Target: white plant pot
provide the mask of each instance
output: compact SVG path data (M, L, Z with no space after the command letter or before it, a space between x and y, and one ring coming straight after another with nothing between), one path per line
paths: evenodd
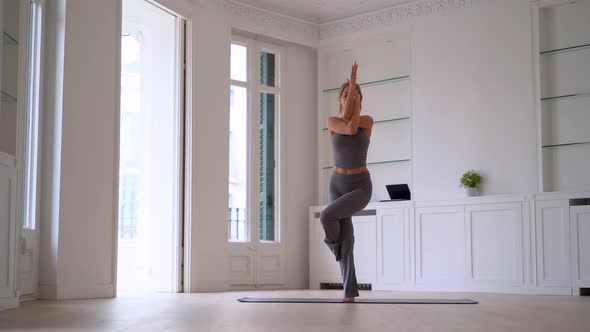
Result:
M468 187L464 189L466 189L466 193L467 197L470 197L479 196L479 192L477 187L471 188Z

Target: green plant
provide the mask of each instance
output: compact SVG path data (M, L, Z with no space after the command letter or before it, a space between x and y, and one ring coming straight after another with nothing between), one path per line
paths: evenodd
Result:
M460 183L461 187L471 188L475 188L481 181L482 179L481 175L476 172L473 170L468 170L468 171L464 173L460 180Z

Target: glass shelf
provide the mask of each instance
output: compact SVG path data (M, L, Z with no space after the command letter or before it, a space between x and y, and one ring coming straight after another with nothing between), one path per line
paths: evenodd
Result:
M367 164L368 166L373 165L386 164L395 163L408 162L412 160L410 159L402 159L398 160L383 161L377 162L368 162ZM334 168L331 166L327 166L323 168L325 170Z
M402 81L408 79L409 79L410 75L406 75L402 76L390 78L379 80L361 83L358 83L359 86L375 85L388 83L393 82ZM339 86L338 88L334 88L330 89L322 90L322 92L326 92L330 93L331 92L335 92L340 90Z
M384 120L374 121L373 124L385 123L399 121L405 120L409 120L411 118L409 117L402 117L400 118L386 119ZM323 131L327 131L329 129L327 128L322 128Z
M7 93L3 91L1 91L1 101L4 102L16 102L17 100L16 98Z
M17 40L8 34L9 33L3 32L3 44L6 45L18 45L18 40Z
M590 142L570 142L572 143L555 144L551 145L547 145L541 146L544 148L560 147L563 146L581 145L583 145L590 144Z
M556 96L541 98L541 101L551 101L565 99L580 97L590 97L590 93L574 93L576 94L571 94Z
M579 45L563 48L551 50L543 51L539 53L542 55L551 55L561 53L563 52L574 51L589 48L590 48L590 44L582 44L584 45Z

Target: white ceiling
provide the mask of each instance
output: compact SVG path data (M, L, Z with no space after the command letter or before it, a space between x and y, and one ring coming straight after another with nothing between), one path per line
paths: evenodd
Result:
M274 12L284 15L314 23L320 24L386 8L405 3L412 2L411 0L236 0L236 2L249 5Z

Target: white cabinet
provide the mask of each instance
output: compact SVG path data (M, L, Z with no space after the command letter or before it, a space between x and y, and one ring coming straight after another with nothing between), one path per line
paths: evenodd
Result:
M386 208L378 210L377 217L377 251L376 255L377 259L377 275L376 282L379 289L384 288L399 287L405 284L409 281L410 259L410 232L409 209L403 208Z
M537 284L541 287L571 287L570 266L570 222L569 217L570 209L568 200L549 200L547 201L537 201L535 205L535 233L537 277Z
M356 235L355 254L358 282L371 283L374 290L435 291L474 291L570 295L576 293L574 289L590 287L590 205L578 206L570 206L570 199L589 204L590 193L542 193L534 196L512 195L467 198L462 200L448 201L390 203L373 203L353 220ZM319 288L321 282L342 283L339 267L331 252L323 242L324 234L319 218L320 207L312 207L310 219L310 279L312 288Z
M416 208L415 213L415 267L416 272L415 281L417 285L423 284L433 288L442 287L460 288L464 285L465 273L465 245L464 206L440 206L434 207Z
M483 289L489 288L500 289L523 286L524 263L523 250L523 225L522 206L521 202L510 203L467 205L465 209L466 232L467 282L470 288Z
M586 205L584 206L572 206L570 209L571 240L572 274L572 281L573 287L590 287L590 205Z
M16 176L15 159L12 157L0 152L0 310L12 308L18 306L19 296L17 291L16 268L16 214Z

